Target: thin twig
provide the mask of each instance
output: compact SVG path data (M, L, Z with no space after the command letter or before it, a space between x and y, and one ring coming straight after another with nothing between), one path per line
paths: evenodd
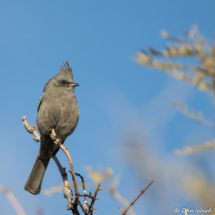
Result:
M85 196L92 199L95 198L91 195L86 194L82 195L79 195L79 197L84 197Z
M114 186L110 185L110 193L111 193L113 198L126 208L131 204L124 198L123 198ZM131 208L128 213L131 215L135 215L136 214L132 208ZM121 207L118 209L122 210L121 208ZM122 212L124 211L120 211Z
M82 182L82 184L84 195L84 210L86 214L87 212L87 198L86 194L87 194L85 186L84 179L80 174L76 173L75 174L75 175L80 177Z
M67 174L65 170L67 169L65 168L63 168L60 163L56 156L52 156L52 157L56 164L61 174L63 181L67 180L68 182L67 175Z
M51 187L47 189L44 190L44 195L49 196L51 196L55 194L63 191L63 185L59 186L57 186ZM70 184L69 185L71 189L75 186L74 185L72 181L68 183ZM87 184L89 183L85 184L87 188L88 187L93 186L92 184ZM82 183L77 182L78 187L81 187L82 185ZM84 197L84 195L79 195L79 197ZM88 197L87 194L86 196Z
M152 180L144 190L141 190L141 193L135 198L133 202L131 202L131 203L122 214L122 215L126 215L127 211L129 210L131 206L135 204L135 203L139 198L141 195L145 193L145 192L154 181Z
M84 214L87 215L86 211L85 210L85 209L81 203L79 199L77 200L78 204L78 206L79 204Z
M97 200L96 196L97 196L98 191L102 190L102 188L100 188L101 183L99 183L96 190L94 194L94 198L93 198L91 203L89 209L88 215L92 215L94 209L95 210L97 208L93 208L95 201L96 200ZM91 193L90 194L91 196Z
M74 170L72 160L68 151L68 149L67 151L63 145L60 145L60 147L64 152L67 156L68 160L69 160L70 168L69 172L71 173L74 185L75 193L78 193L78 188L74 173Z
M123 214L123 211L120 206L119 209Z
M189 209L185 209L185 214L183 215L187 215L188 212L189 214Z
M32 128L29 124L28 124L26 116L25 115L20 119L25 122L23 123L25 128L26 128L27 131L35 136L34 140L37 142L40 142L40 137L38 133L37 132L37 128L35 124Z
M64 195L68 200L69 204L73 196L72 192L69 186L67 175L66 170L65 172L65 168L62 167L59 161L56 156L52 156L52 157L56 164L57 165L62 177L64 183L63 192L64 190Z
M62 167L59 161L56 156L52 156L52 157L56 164L57 165L62 177L64 184L63 190L64 196L68 201L67 210L71 210L74 215L79 215L79 213L77 209L77 203L76 205L74 204L72 191L69 185L68 179L67 178L67 174L65 170L66 169Z
M79 213L77 209L77 204L74 204L72 191L69 185L68 179L67 178L67 174L65 170L66 169L62 167L59 161L56 156L52 156L52 157L56 164L57 165L62 177L64 184L63 190L64 196L68 201L67 210L71 210L74 215L79 215Z
M2 192L6 197L14 209L16 211L17 215L26 215L24 211L19 203L15 197L10 190L0 185L0 192Z

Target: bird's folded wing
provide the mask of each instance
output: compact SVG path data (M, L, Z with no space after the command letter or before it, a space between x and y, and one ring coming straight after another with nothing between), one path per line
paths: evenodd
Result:
M45 93L44 92L40 98L38 106L37 111L38 112L44 98Z

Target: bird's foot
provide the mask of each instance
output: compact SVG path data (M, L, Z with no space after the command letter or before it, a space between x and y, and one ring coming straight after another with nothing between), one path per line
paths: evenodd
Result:
M55 145L54 149L55 147L55 149L59 148L62 143L62 142L61 138L58 137L55 139L59 141L55 142L57 141L54 141Z
M55 150L60 147L60 146L62 143L62 142L61 138L57 136L54 130L55 129L50 129L50 138L54 141L55 147L54 145L54 150Z

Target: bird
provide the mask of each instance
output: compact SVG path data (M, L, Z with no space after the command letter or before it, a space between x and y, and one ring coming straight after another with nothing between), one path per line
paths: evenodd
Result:
M41 136L40 143L40 149L34 165L30 175L25 185L24 189L34 195L40 194L43 179L50 160L52 156L55 156L58 151L61 143L62 145L67 137L72 134L76 127L79 119L79 110L78 106L77 99L74 93L74 88L81 85L74 82L72 70L67 61L65 65L64 61L58 74L47 82L43 90L43 93L39 101L39 104L37 110L37 126ZM50 137L50 130L54 128L57 138L60 140L57 146Z

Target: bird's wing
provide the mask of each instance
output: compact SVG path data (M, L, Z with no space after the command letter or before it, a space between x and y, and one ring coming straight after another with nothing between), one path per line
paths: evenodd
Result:
M45 93L44 92L40 98L38 106L37 111L38 112L41 105L43 101Z

